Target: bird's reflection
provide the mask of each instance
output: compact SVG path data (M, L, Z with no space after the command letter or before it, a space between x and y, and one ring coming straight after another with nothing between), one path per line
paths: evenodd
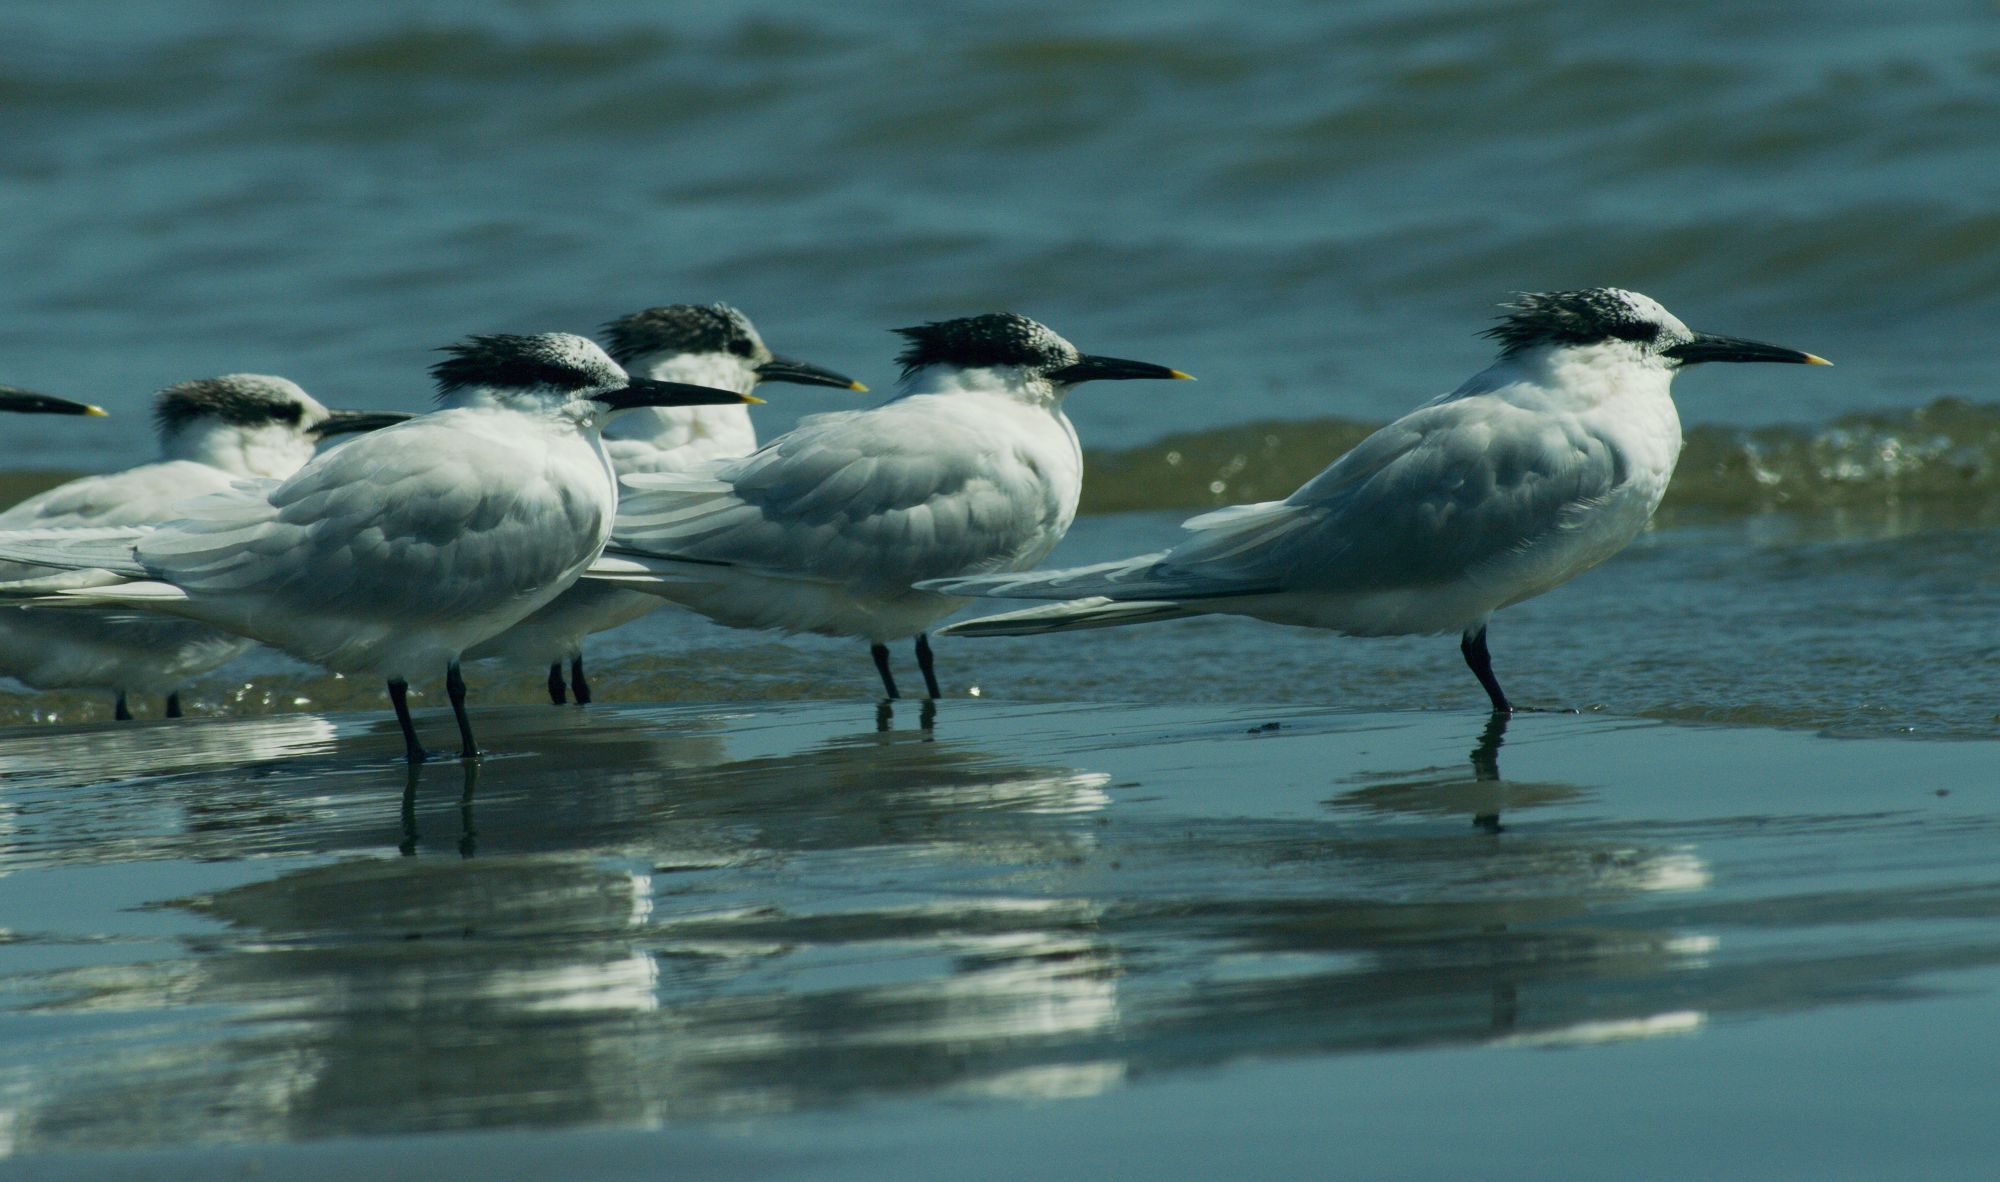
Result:
M1544 1037L1569 1029L1649 1031L1655 1014L1689 1012L1690 977L1714 944L1646 896L1705 886L1705 865L1692 850L1577 830L1477 842L1404 817L1500 813L1485 791L1542 804L1582 790L1496 779L1506 720L1491 720L1465 766L1386 772L1322 810L1190 816L1172 797L1202 790L1181 764L1130 763L1132 735L1097 735L1113 716L1051 710L1033 718L968 703L945 732L878 730L865 702L770 710L493 711L481 724L517 754L476 764L410 768L399 800L380 760L297 775L167 777L145 787L187 817L146 856L191 860L224 848L272 854L266 876L191 893L165 912L199 921L182 955L37 973L43 1013L170 1013L193 996L232 1021L164 1046L146 1021L20 1086L9 1125L19 1145L170 1144L204 1111L231 1114L219 1136L263 1139L467 1127L651 1126L677 1119L821 1108L895 1094L1086 1095L1139 1075L1265 1056ZM459 856L385 857L385 809L399 807L400 851L422 855L427 785L440 812L458 788ZM1299 758L1360 760L1346 736L1284 732L1228 742L1301 744ZM267 820L219 845L196 809L243 809ZM1745 981L1742 1004L1769 1005L1762 981Z
M1356 775L1364 786L1344 792L1327 803L1333 807L1374 813L1437 817L1470 815L1472 827L1488 835L1505 832L1501 819L1503 808L1521 810L1580 800L1589 790L1576 785L1502 779L1500 757L1513 715L1496 711L1486 718L1469 756L1471 774L1468 778L1464 765L1429 768L1414 776L1404 772Z
M1500 779L1498 758L1511 716L1510 712L1494 710L1470 756L1476 781L1497 783ZM1491 834L1497 834L1503 831L1498 810L1475 814L1472 822L1474 827Z
M457 760L462 777L462 790L459 800L460 831L457 846L461 858L472 858L477 850L477 833L474 822L474 798L478 783L480 764L476 759ZM404 789L401 800L402 839L397 848L405 857L417 854L421 839L417 819L417 804L425 763L414 763L406 765Z
M895 704L899 701L909 704L907 700L893 700L884 698L877 701L875 717L876 731L886 733L893 729ZM925 697L918 702L918 726L920 731L927 735L934 733L937 714L937 700Z

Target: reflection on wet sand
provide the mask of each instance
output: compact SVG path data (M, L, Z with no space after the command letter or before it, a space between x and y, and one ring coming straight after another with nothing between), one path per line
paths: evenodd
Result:
M1527 809L1576 801L1586 796L1588 791L1575 785L1502 780L1499 756L1513 715L1496 712L1489 717L1469 755L1471 775L1455 767L1426 768L1413 775L1403 771L1364 773L1349 778L1363 782L1364 786L1344 793L1328 803L1334 807L1361 809L1376 813L1433 816L1470 816L1473 826L1494 835L1504 830L1500 820L1503 809Z
M549 712L495 712L518 757L403 771L375 763L245 780L242 770L128 779L116 792L157 792L150 858L199 860L222 848L196 808L246 807L283 820L222 831L268 858L268 873L178 897L167 912L189 927L156 955L108 963L88 956L4 979L16 1016L44 1033L0 1059L0 1091L16 1148L280 1139L427 1129L626 1125L841 1106L872 1097L954 1093L1052 1099L1090 1094L1150 1074L1262 1057L1476 1043L1567 1044L1692 1032L1711 1014L1888 987L1945 964L2000 962L2000 943L1907 946L1870 958L1830 947L1724 961L1723 932L1775 928L1795 918L1716 905L1702 828L1650 836L1629 826L1496 824L1499 813L1589 800L1596 788L1497 779L1505 724L1482 729L1468 768L1369 769L1351 755L1359 730L1305 734L1181 744L1172 758L1240 762L1241 743L1296 743L1301 764L1362 782L1321 807L1191 817L1173 777L1127 766L1160 721L1131 716L1128 735L1073 736L1061 757L1042 736L1061 722L950 702L945 723L879 732L869 703L748 711L639 710L548 720ZM1847 903L1848 913L1920 912L1932 902L1879 894ZM1429 822L1466 813L1495 818L1487 833ZM69 820L76 858L88 858L89 812Z

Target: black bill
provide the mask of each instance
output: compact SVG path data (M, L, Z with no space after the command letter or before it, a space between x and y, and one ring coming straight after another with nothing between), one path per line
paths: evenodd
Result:
M1662 350L1663 355L1675 359L1684 365L1705 362L1761 362L1830 365L1829 361L1810 353L1738 338L1697 333L1693 340Z
M105 416L107 412L99 407L9 386L0 386L0 411L21 413L60 414L98 417Z
M1181 371L1149 363L1096 355L1084 354L1072 365L1048 372L1052 381L1064 384L1073 384L1094 380L1123 380L1148 379L1193 380L1191 376Z
M762 403L762 399L721 389L684 383L634 377L626 387L593 395L594 399L614 411L650 407L756 404Z
M760 380L824 386L867 392L867 387L861 383L835 371L785 356L774 356L756 369Z

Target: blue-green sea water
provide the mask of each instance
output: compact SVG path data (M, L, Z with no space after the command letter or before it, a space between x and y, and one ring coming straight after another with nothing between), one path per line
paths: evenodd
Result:
M1064 1147L1019 1174L1108 1176L1103 1161L1146 1161L1149 1176L1548 1176L1506 1142L1521 1129L1580 1170L1652 1176L1977 1177L1995 1148L1981 1013L1997 995L1990 802L2000 727L2000 399L1990 378L2000 287L2000 15L1985 3L1761 0L1622 7L1573 0L760 5L739 0L355 4L78 0L0 10L0 381L106 404L112 418L0 421L0 500L152 454L146 398L167 383L240 370L288 375L331 405L421 408L435 348L472 332L576 330L658 302L731 301L780 349L892 388L895 325L1003 308L1039 317L1088 350L1176 365L1200 381L1084 387L1068 406L1088 452L1084 513L1054 562L1090 562L1167 544L1191 511L1285 494L1369 430L1484 366L1494 306L1514 291L1617 284L1653 295L1694 327L1813 350L1836 368L1704 366L1676 382L1688 449L1656 526L1605 566L1495 619L1494 661L1516 699L1585 714L1518 719L1489 775L1476 688L1450 638L1350 641L1221 618L1042 641L939 642L948 700L926 731L907 702L876 732L873 673L857 645L736 633L662 611L592 646L599 717L557 716L533 673L470 671L495 755L463 808L457 768L430 769L404 814L378 690L258 655L196 684L186 726L110 727L107 699L0 690L0 1152L22 1169L92 1175L211 1174L287 1146L353 1137L271 1169L388 1176L401 1147L426 1179L591 1151L651 1166L676 1154L733 1176L940 1175L963 1144L989 1175L1019 1143ZM855 395L779 386L759 413L766 435ZM1201 1154L1228 1143L1251 1155L1234 1171ZM501 1136L457 1150L412 1134Z

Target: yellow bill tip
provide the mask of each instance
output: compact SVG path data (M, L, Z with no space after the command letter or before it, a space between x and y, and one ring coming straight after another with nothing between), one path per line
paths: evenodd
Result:
M1833 366L1832 362L1822 357L1808 353L1805 356L1805 363L1810 365L1829 366Z
M741 394L740 396L745 404L758 405L766 404L766 400L751 394Z
M86 417L108 417L108 411L96 405L86 404L83 412Z
M1177 380L1196 380L1192 375L1175 369L1170 371L1171 378Z
M868 392L869 387L857 380L850 382L847 388L855 392Z

